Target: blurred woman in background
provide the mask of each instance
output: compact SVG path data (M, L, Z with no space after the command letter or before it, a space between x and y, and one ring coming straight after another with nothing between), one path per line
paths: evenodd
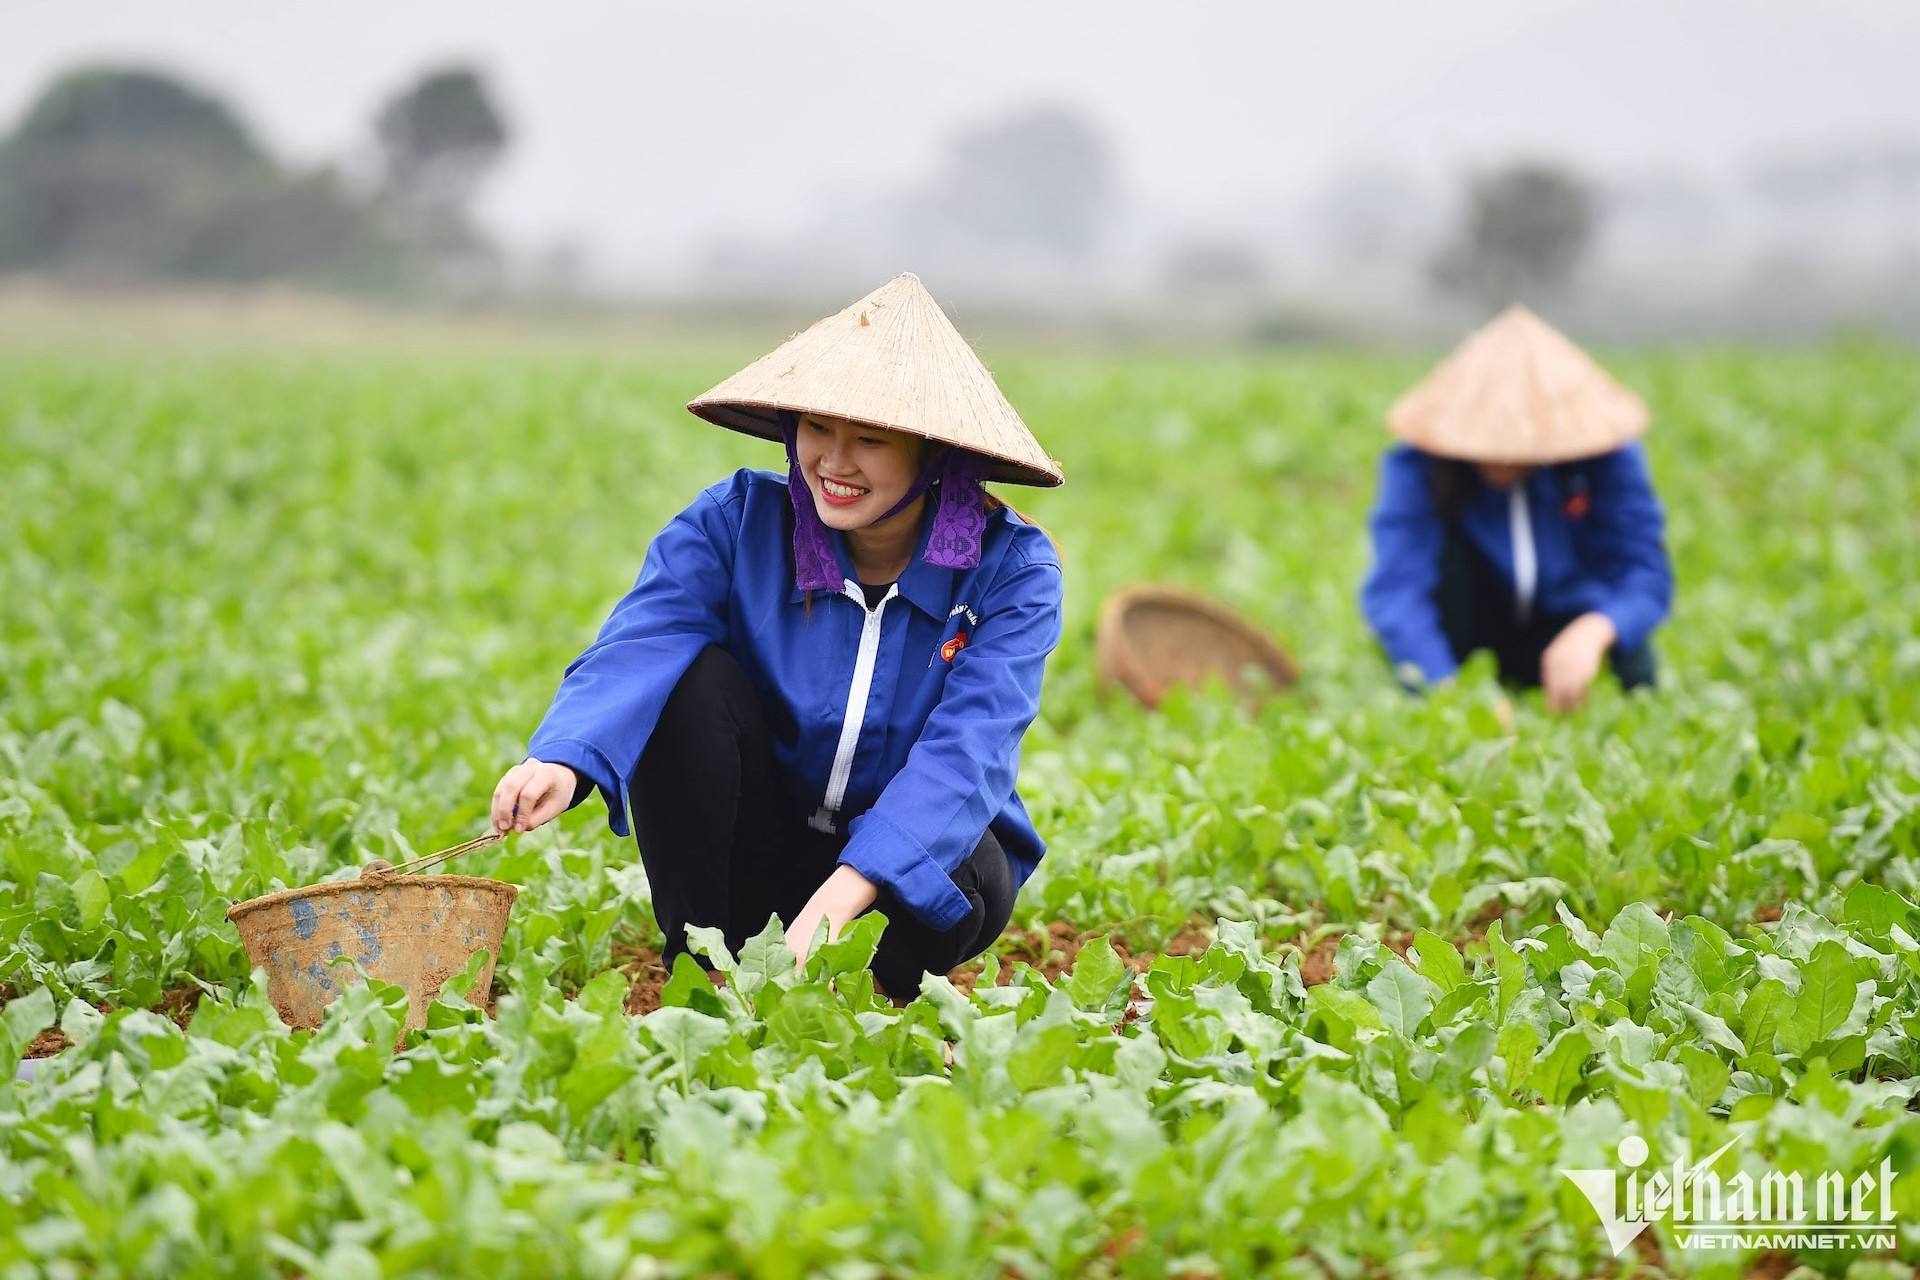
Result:
M1663 541L1664 514L1637 440L1647 427L1646 407L1567 339L1524 308L1515 305L1478 332L1390 410L1389 427L1404 441L1383 458L1379 493L1370 524L1374 560L1361 593L1363 612L1403 683L1414 688L1450 680L1471 652L1491 650L1503 681L1543 689L1549 708L1563 712L1580 706L1605 659L1626 688L1651 685L1656 675L1650 636L1671 608L1672 576Z
M687 925L719 928L735 953L776 915L803 959L822 921L829 935L875 906L889 921L871 968L882 989L897 998L917 996L923 972L944 973L985 950L1008 923L1016 894L1045 851L1014 788L1021 738L1038 710L1044 662L1061 635L1061 571L1050 538L979 487L982 479L1055 486L1062 476L917 278L907 275L814 326L688 405L715 425L785 443L786 474L744 470L707 490L653 540L637 583L566 675L522 762L504 775L492 799L496 830L533 830L597 789L606 798L612 830L626 835L628 803L670 964L688 946Z

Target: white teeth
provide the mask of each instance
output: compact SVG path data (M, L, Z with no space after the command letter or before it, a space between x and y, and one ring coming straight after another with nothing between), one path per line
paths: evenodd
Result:
M865 489L842 484L822 477L822 488L828 493L834 496L845 497L853 497L866 493Z

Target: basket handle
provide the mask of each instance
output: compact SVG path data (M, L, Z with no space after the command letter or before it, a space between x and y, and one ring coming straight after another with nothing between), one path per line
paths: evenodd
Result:
M468 841L380 871L382 875L412 874L456 857L503 841L509 833L502 831L491 831L484 835Z

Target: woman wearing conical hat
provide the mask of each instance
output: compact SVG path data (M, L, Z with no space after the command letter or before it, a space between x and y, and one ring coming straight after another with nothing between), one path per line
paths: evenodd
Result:
M719 928L735 952L776 914L802 957L823 920L831 933L874 906L889 920L872 970L896 998L918 994L922 972L942 973L982 952L1008 923L1016 893L1045 850L1014 788L1021 737L1038 710L1044 662L1061 635L1061 568L1048 536L980 488L983 479L1052 487L1062 477L918 279L906 274L796 337L689 404L706 421L785 444L785 474L745 469L705 490L653 540L635 586L616 606L597 639L569 668L523 762L506 772L492 799L497 830L532 830L598 789L615 833L636 835L670 962L688 947L687 925Z
M1388 424L1404 443L1387 452L1372 521L1373 564L1361 593L1364 613L1404 683L1414 686L1450 679L1472 651L1491 650L1504 681L1543 688L1549 707L1567 711L1581 704L1605 659L1626 688L1653 683L1655 666L1648 638L1669 611L1673 581L1662 538L1664 516L1637 439L1647 427L1646 407L1566 338L1518 305L1480 330L1391 409Z

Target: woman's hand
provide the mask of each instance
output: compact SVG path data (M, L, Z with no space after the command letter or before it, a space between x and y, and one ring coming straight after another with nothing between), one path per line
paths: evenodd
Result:
M1588 612L1569 623L1544 650L1541 660L1541 682L1549 708L1557 712L1571 711L1581 705L1598 671L1602 659L1617 637L1616 627L1607 616L1598 612Z
M852 866L841 864L811 897L796 916L786 932L785 941L796 956L796 969L803 967L816 928L823 917L828 921L828 941L834 940L845 925L873 905L877 897L877 887Z
M571 767L530 758L507 771L493 793L491 811L495 831L530 831L550 821L569 807L579 786L579 777Z

